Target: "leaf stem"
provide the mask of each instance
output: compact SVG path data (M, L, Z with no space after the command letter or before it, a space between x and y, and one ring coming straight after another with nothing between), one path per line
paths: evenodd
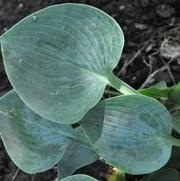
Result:
M139 94L139 92L134 89L126 83L125 82L121 80L113 74L111 73L109 77L109 81L112 87L119 91L120 92L125 95L130 95Z
M172 136L171 137L171 143L175 146L180 147L180 140L175 138Z

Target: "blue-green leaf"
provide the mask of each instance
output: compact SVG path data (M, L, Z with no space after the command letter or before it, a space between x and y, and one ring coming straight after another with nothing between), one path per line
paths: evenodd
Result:
M76 143L72 143L67 149L66 153L64 154L62 158L58 164L58 170L59 178L64 178L73 174L76 170L89 164L97 160L98 159L98 155L96 153L92 148Z
M60 161L64 154L67 148L71 143L70 139L73 135L73 128L69 125L64 125L50 121L44 119L30 110L21 100L14 91L11 91L0 99L0 131L3 142L8 153L11 158L18 167L26 172L31 173L35 173L44 171L51 168Z
M11 29L1 36L1 41L3 57L6 72L12 85L18 94L22 99L33 111L50 120L63 123L73 123L78 121L87 113L89 109L96 105L102 96L106 85L112 81L114 85L118 82L112 74L112 70L117 64L121 55L124 42L123 34L119 26L115 20L102 11L87 5L66 3L59 5L52 6L37 12L29 16L21 21Z
M109 99L107 101L103 101L99 104L86 115L83 119L81 126L86 133L89 138L93 147L98 154L106 161L110 164L122 170L127 173L138 174L142 174L151 172L156 170L163 166L169 160L171 152L172 145L179 145L179 141L172 138L171 134L172 126L171 117L168 112L164 106L154 99L145 96L139 95L133 95L129 96L120 96ZM92 132L99 132L101 129L101 134L94 136L95 134ZM99 119L95 119L97 115L99 115ZM102 115L101 113L97 110L101 110ZM103 112L103 108L104 110L104 115ZM91 124L91 129L90 126L90 122Z
M77 175L70 176L64 179L58 181L97 181L97 180L89 176L81 174L77 174Z

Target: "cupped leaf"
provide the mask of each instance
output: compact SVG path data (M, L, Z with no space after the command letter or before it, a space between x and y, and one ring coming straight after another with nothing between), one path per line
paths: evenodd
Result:
M77 174L77 175L70 176L64 179L58 181L97 181L97 180L89 176L81 174Z
M39 172L44 171L52 167L60 161L71 142L70 138L73 136L73 130L71 126L57 123L50 121L46 120L33 112L24 104L14 91L11 91L0 99L0 131L3 142L8 153L11 158L18 167L28 173L35 173Z
M96 153L93 149L84 145L76 143L72 143L67 149L66 153L64 154L62 158L58 164L58 172L59 178L64 178L73 174L76 170L89 164L97 160L99 156Z
M180 179L180 174L177 170L169 168L165 168L163 169L158 171L150 175L145 177L143 180L144 181L179 181Z
M31 109L47 119L63 123L73 123L78 121L99 101L103 94L106 85L111 81L116 83L112 74L112 70L118 62L121 54L124 42L123 34L118 24L109 16L100 10L87 5L67 3L46 8L31 15L21 21L11 29L1 36L1 41L3 57L5 68L10 81L16 91L22 99Z
M172 145L179 141L175 140L171 135L172 126L171 117L168 112L164 106L154 99L145 96L139 95L131 95L127 96L122 96L116 97L103 101L91 110L83 119L81 126L84 131L87 135L93 147L98 154L106 161L110 164L122 170L127 173L136 174L142 174L151 172L156 170L163 166L169 159L171 153L171 149ZM100 110L104 108L104 115L102 114L101 118L97 119L93 119L100 113L95 110ZM93 132L99 132L101 129L101 135L94 136ZM91 129L88 127L91 122ZM99 125L103 126L100 130Z

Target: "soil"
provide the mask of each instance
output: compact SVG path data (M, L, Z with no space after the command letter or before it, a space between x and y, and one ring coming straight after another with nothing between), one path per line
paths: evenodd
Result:
M111 15L121 26L124 32L126 40L125 46L122 57L118 66L114 71L116 75L132 86L137 89L149 86L161 80L165 80L168 85L171 86L180 81L180 59L178 55L180 51L180 0L133 0L120 0L122 1L114 0L81 0L77 1L73 0L69 1L64 0L0 0L0 32L1 34L6 31L17 22L26 16L33 12L53 4L57 4L67 2L85 3L99 8ZM57 176L56 167L47 172L34 175L25 174L15 166L8 156L3 146L2 142L0 142L0 181L55 181ZM97 161L89 166L80 169L75 173L84 173L96 177L98 180L105 181L109 166L101 161ZM1 58L0 56L0 94L12 88L11 87L4 70ZM127 175L127 180L132 181L139 180L140 176Z

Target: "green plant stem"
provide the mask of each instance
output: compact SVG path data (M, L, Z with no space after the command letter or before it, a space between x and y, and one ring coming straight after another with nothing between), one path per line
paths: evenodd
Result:
M119 79L119 78L112 74L108 77L110 78L108 79L112 87L119 91L120 92L125 95L130 95L139 94L139 92L134 89L123 81Z
M171 143L175 146L180 147L180 140L175 138L171 136Z

